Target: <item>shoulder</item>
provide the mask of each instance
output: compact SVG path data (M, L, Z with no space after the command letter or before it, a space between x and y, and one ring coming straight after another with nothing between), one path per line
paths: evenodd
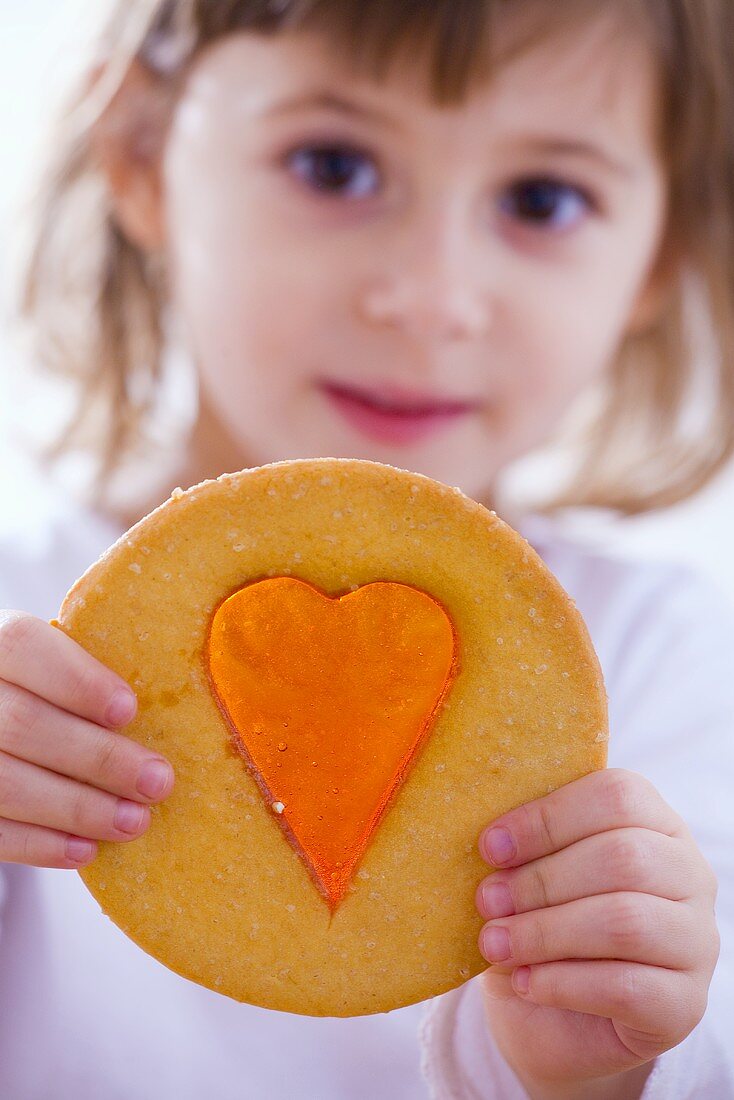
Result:
M651 658L695 644L728 653L730 660L734 653L734 603L728 593L708 575L691 565L672 560L643 558L622 550L567 533L553 519L532 515L519 522L518 529L538 553L576 604L586 623L598 652L610 673L634 651L638 660L646 651Z
M37 476L24 471L22 477L3 477L0 482L0 607L23 610L47 619L55 615L66 592L78 577L121 533L82 505L71 495L46 484Z
M645 774L691 823L708 806L714 791L727 798L724 777L734 766L734 608L729 596L714 580L691 566L677 562L645 559L593 545L560 532L552 522L530 522L517 525L574 600L587 625L603 671L609 703L609 765L631 768Z

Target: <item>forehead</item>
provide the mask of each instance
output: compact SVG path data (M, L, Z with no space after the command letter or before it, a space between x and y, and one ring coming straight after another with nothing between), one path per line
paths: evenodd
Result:
M591 137L602 129L618 135L627 145L650 146L658 135L658 75L652 51L643 37L607 9L596 16L564 26L515 51L523 25L506 20L498 26L492 45L499 63L488 60L484 77L481 64L460 103L438 104L432 94L427 59L396 51L385 77L378 80L361 58L349 56L324 33L304 30L281 32L270 37L241 31L218 40L195 61L187 86L187 95L216 110L218 117L256 117L300 98L328 92L378 109L408 132L443 127L450 133L528 128L559 127Z

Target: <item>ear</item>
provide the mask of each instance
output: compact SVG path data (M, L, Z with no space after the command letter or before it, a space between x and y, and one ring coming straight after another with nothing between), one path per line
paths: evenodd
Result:
M634 301L626 331L628 336L637 336L653 327L658 322L663 311L679 270L680 252L672 233L668 232L664 237L656 258Z
M163 247L165 240L164 200L162 180L162 159L166 129L171 107L171 94L156 77L138 62L133 62L120 86L94 126L91 137L93 157L106 183L112 206L118 224L130 241L146 251L156 251ZM91 73L91 82L95 83L105 74L102 66Z

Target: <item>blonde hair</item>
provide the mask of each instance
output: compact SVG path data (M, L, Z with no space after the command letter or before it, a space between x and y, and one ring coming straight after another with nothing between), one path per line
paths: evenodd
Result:
M364 70L379 80L396 56L415 59L424 47L431 95L440 104L460 102L469 84L511 55L490 54L493 25L507 15L509 0L434 0L423 4L370 0L115 0L99 41L103 78L81 82L57 125L59 140L39 193L37 218L20 309L33 334L33 357L43 369L71 378L79 394L75 413L53 444L41 452L42 461L52 464L80 440L99 460L92 495L101 501L110 476L139 439L159 387L167 296L165 263L132 244L119 227L93 150L92 133L135 60L151 72L162 95L150 123L159 145L187 67L204 47L235 30L272 34L285 29L322 30ZM734 71L729 52L734 36L734 4L729 0L619 0L618 14L636 19L658 58L664 110L662 139L669 173L668 249L676 256L663 309L647 330L624 340L580 440L582 450L574 478L543 510L576 505L608 507L629 515L669 505L693 495L719 471L734 449ZM563 24L600 11L594 0L514 0L513 10L527 15L528 34L513 37L512 57L548 33L562 33ZM694 426L684 423L693 406L703 410Z

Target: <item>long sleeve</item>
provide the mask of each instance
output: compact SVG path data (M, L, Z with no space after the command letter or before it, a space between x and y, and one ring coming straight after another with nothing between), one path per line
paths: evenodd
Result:
M525 1090L498 1050L484 1019L479 979L475 978L455 990L431 1001L422 1021L419 1036L422 1048L422 1071L428 1083L430 1100L528 1100ZM685 1040L658 1058L640 1100L723 1100L734 1095L734 1078L729 1054L705 1017Z
M610 707L609 766L626 768L646 776L686 823L700 849L716 873L719 885L716 907L721 949L704 1018L682 1043L659 1056L649 1078L641 1100L719 1100L734 1095L734 1051L728 1038L734 1013L734 804L731 788L734 777L734 612L726 596L713 584L686 567L644 565L635 574L615 561L598 557L567 574L551 565L585 617L604 671ZM429 1003L420 1030L424 1069L431 1096L445 1100L524 1100L525 1092L497 1049L484 1019L479 977Z
M479 975L459 987L429 1002L419 1028L419 1041L421 1048L421 1068L428 1085L430 1100L526 1100L526 1092L496 1046L484 1017Z
M3 920L5 907L7 896L7 892L6 873L2 863L0 863L0 941L1 943L3 928Z

